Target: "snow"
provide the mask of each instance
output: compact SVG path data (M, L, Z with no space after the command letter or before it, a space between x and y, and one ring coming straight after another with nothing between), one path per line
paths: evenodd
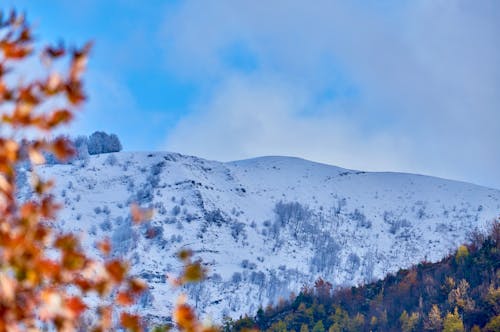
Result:
M475 230L485 231L500 210L500 191L465 183L426 176L398 173L375 173L350 170L295 158L273 156L225 163L172 153L141 153L122 152L91 156L86 160L77 160L72 163L40 166L39 173L56 180L55 194L64 205L57 222L59 229L82 234L85 247L97 255L94 244L105 237L112 239L114 255L129 259L133 273L147 280L150 290L138 305L138 310L157 320L167 319L179 292L171 288L166 275L178 272L180 264L175 255L181 248L191 248L209 269L209 279L200 284L191 285L183 290L200 312L219 322L223 316L238 317L245 314L254 314L259 307L299 292L302 285L311 285L320 276L337 287L360 284L425 260L435 262L467 240L468 234ZM132 226L128 208L133 201L155 209L155 215L151 221L140 226ZM145 237L148 228L155 228L157 236L150 238ZM27 198L27 189L19 193Z

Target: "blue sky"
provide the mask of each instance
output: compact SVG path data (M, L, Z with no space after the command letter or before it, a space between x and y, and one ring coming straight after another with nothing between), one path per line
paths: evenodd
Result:
M497 40L500 30L500 2L493 0L474 1L456 0L315 1L279 0L262 2L245 0L187 1L149 1L140 3L132 0L42 1L6 0L1 7L25 9L42 40L81 43L89 39L96 41L86 79L90 100L70 131L75 134L104 130L118 134L127 150L168 150L219 160L231 160L266 155L291 155L350 168L380 171L406 171L462 180L500 188L500 150L497 143L500 130L500 47Z

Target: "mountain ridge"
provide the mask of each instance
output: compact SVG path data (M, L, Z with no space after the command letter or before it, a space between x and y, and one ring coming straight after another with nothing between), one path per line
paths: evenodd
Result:
M120 152L92 156L75 160L70 163L38 166L42 176L56 178L55 194L64 204L56 225L62 230L83 234L85 248L98 254L94 247L94 242L108 236L113 242L113 255L128 259L132 265L132 272L146 279L151 287L136 308L148 312L153 319L166 320L178 292L171 289L166 275L180 269L175 254L181 248L190 247L209 269L209 279L200 284L187 286L184 290L200 312L212 316L217 322L224 316L237 317L284 297L321 277L338 287L364 283L424 260L437 261L463 243L471 231L484 229L500 212L500 191L471 184L409 173L365 172L345 169L294 157L269 156L223 163L175 153L145 152ZM132 202L155 209L152 221L136 227L132 225L128 208ZM20 191L20 197L29 197L29 190Z

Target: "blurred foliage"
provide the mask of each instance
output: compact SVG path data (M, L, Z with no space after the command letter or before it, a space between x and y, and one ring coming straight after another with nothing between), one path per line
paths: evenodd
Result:
M47 330L70 331L78 330L93 331L115 330L120 327L130 331L142 331L146 327L140 316L131 312L129 308L146 287L144 282L129 275L129 267L126 262L110 257L111 245L106 239L96 244L104 258L100 260L89 256L84 250L77 235L57 232L54 227L56 213L61 207L54 199L51 189L54 183L37 175L37 165L45 163L44 155L51 154L61 160L66 160L73 155L74 149L70 142L63 137L51 140L46 140L54 131L69 123L86 98L82 80L91 46L90 42L79 48L68 48L62 44L36 49L32 29L24 16L13 11L9 14L0 12L0 217L0 331L34 331ZM178 329L185 331L215 331L214 327L206 327L199 322L191 307L184 303L179 303L173 313ZM23 203L16 198L16 178L21 164L31 170L33 197ZM205 273L199 262L191 262L191 255L181 254L181 258L184 263L184 272L177 280L177 285L201 280ZM139 223L151 217L151 212L133 204L131 211L134 222ZM96 306L89 307L85 299L89 294L101 299ZM32 78L41 70L40 78ZM32 66L34 62L39 65L35 70ZM57 70L66 66L66 70Z

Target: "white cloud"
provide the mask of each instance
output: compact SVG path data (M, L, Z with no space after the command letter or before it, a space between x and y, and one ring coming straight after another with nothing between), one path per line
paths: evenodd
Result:
M170 150L222 160L231 160L266 155L281 155L296 156L318 161L337 164L348 161L350 167L366 168L366 159L371 161L370 169L388 169L394 164L400 164L404 162L403 156L407 150L402 137L395 138L379 133L371 135L361 132L351 120L340 115L323 110L323 108L335 108L335 104L322 105L315 116L304 115L303 109L310 103L311 96L304 91L282 82L260 77L244 77L236 76L228 79L218 90L217 95L195 107L195 111L184 119L180 123L169 136L166 144Z
M167 135L166 148L216 159L235 159L267 154L293 155L359 169L412 171L465 180L500 187L500 151L497 147L497 138L500 127L500 80L499 45L496 41L500 28L500 3L495 1L383 1L368 6L366 2L298 1L280 1L266 2L221 0L209 4L189 0L172 9L166 20L168 67L179 75L203 84L205 94L192 108L192 113ZM222 52L235 42L244 44L258 63L257 71L249 73L240 72L225 62ZM334 91L335 99L319 101L326 88ZM346 86L354 86L357 92L354 96L344 93Z

